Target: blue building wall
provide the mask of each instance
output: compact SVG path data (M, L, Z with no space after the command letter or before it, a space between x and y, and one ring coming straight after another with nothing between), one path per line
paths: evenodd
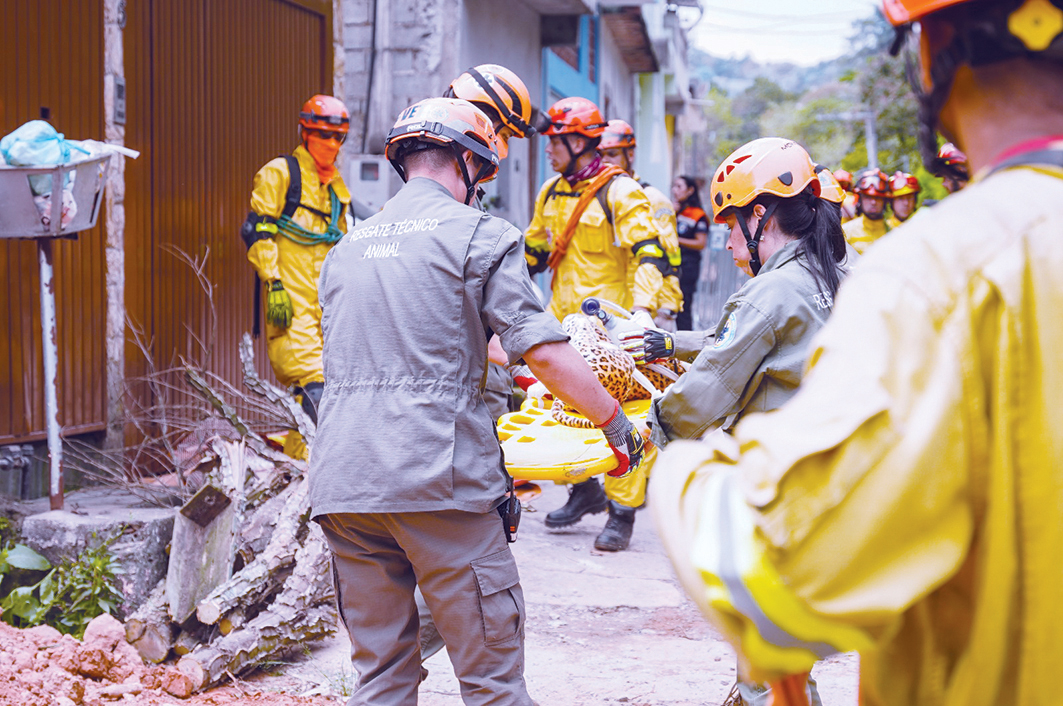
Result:
M601 25L598 17L586 15L580 18L578 48L578 57L579 70L575 69L548 48L542 49L542 93L543 99L542 110L546 111L557 99L573 96L581 96L599 103L600 99L598 82L591 78L592 74L597 78L601 53ZM546 137L538 140L539 157L538 161L539 183L541 184L553 174L545 155ZM594 35L593 58L595 65L592 73L591 29L592 22L595 28Z

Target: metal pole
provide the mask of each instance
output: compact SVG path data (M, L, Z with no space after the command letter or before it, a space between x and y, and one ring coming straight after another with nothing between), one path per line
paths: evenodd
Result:
M878 150L877 143L877 137L875 115L872 111L867 111L863 113L865 125L866 143L868 162L868 166L874 168L878 168L877 155Z
M61 510L64 505L64 497L62 467L62 452L57 397L57 363L58 359L52 249L52 240L48 238L37 238L40 274L41 323L42 327L44 372L45 376L45 401L46 423L50 469L50 509Z

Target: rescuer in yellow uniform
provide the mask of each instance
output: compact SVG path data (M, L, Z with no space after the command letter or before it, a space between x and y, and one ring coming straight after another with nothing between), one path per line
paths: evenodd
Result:
M537 198L533 218L525 234L526 257L531 274L552 268L551 300L547 309L559 319L579 311L581 302L590 296L607 299L629 309L648 309L660 295L661 278L655 261L663 252L649 199L642 187L619 167L603 163L597 149L606 125L596 104L584 98L572 97L557 101L548 111L550 126L544 133L550 139L545 151L557 176L545 182ZM609 520L594 545L602 551L620 551L629 545L636 509L645 501L646 463L623 478L607 477L604 491L597 477L572 486L567 504L545 516L546 527L557 528L577 523L584 515L609 511ZM629 268L635 267L634 284L629 286Z
M1063 387L1063 253L1063 7L1044 1L888 0L885 13L902 34L918 37L923 79L915 78L925 124L921 134L927 164L934 153L938 127L966 153L975 177L971 184L902 226L864 256L841 289L831 318L811 345L808 370L795 398L774 412L747 416L734 432L668 446L653 473L653 509L666 548L687 591L737 649L748 677L775 682L777 705L801 704L803 675L816 659L837 651L860 651L860 702L866 706L1055 704L1059 697L1058 666L1063 654L1063 524L1058 520L1063 491L1063 420L1058 394Z
M349 112L338 98L317 94L305 103L299 115L300 144L291 155L272 159L256 173L250 202L251 211L241 233L248 248L247 256L266 289L266 330L268 355L278 381L301 397L303 408L315 423L323 386L321 312L318 300L318 279L326 254L346 231L346 213L351 197L334 162L349 130ZM297 434L290 433L285 450L300 456L306 453Z
M891 214L887 221L890 228L895 228L910 218L915 212L918 195L921 189L920 182L915 175L898 171L890 178L891 208Z
M660 242L663 248L663 255L652 259L660 274L661 281L648 283L641 291L659 290L660 294L655 301L645 303L647 308L654 314L654 323L666 331L676 331L676 317L683 307L683 297L678 278L681 256L676 229L676 215L669 197L646 181L639 179L634 170L635 151L637 144L633 128L624 120L609 120L598 149L605 163L619 166L642 186L651 204ZM640 267L640 262L633 261L629 269L629 287L634 288L636 273L656 279L657 275L652 269Z
M586 297L603 297L626 308L646 308L659 295L660 279L652 277L648 270L657 268L652 261L662 250L648 197L638 183L617 167L603 163L596 149L607 126L597 106L586 98L572 97L559 100L548 111L550 125L544 133L549 139L546 149L547 157L557 175L544 184L537 197L532 221L525 233L526 253L532 275L549 268L553 270L549 311L560 319L579 310ZM633 260L647 272L647 277L636 276L634 286L628 286L628 269ZM578 205L584 209L572 219Z
M841 221L843 225L849 221L856 217L856 196L852 193L853 179L852 174L846 170L842 169L837 169L832 174L834 179L844 191L844 197L841 203Z
M886 207L890 198L889 178L882 170L871 168L860 173L852 192L856 195L858 216L843 225L846 240L859 253L863 254L871 244L889 232L890 227L886 220Z

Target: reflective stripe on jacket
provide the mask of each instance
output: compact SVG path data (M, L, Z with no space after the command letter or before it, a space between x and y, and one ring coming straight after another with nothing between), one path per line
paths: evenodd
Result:
M662 308L677 312L683 309L683 299L678 280L678 268L682 260L676 229L676 216L670 199L662 192L653 186L640 182L651 204L653 221L658 233L658 239L664 251L664 258L655 259L656 273L647 268L640 268L641 262L633 260L629 267L629 287L634 293L633 307L640 306L654 312ZM636 286L637 278L647 277L645 286ZM657 292L657 297L651 297L652 292Z
M1063 525L1059 517L1063 501L1063 316L1063 171L1044 168L1013 168L977 181L903 226L864 257L842 287L830 320L815 340L803 385L791 402L770 414L746 416L731 437L721 434L667 448L653 472L655 518L685 588L744 655L751 675L760 680L809 669L820 645L861 650L861 704L882 706L930 703L951 706L1056 703L1058 664L1063 648ZM724 555L759 588L749 591L722 591ZM711 535L725 502L749 516L728 535Z

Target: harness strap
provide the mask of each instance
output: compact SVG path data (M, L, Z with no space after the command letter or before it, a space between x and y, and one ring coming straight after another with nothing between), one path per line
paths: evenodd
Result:
M301 170L299 166L297 158L290 154L282 155L287 165L289 174L289 186L286 194L285 205L281 213L282 217L292 218L300 205L301 193Z
M608 184L616 177L625 173L620 167L613 165L606 165L591 181L580 195L573 211L570 215L564 229L554 240L552 251L548 259L548 266L556 272L558 266L563 259L580 220L591 200L595 198L601 189ZM608 215L609 210L606 206L605 210Z

